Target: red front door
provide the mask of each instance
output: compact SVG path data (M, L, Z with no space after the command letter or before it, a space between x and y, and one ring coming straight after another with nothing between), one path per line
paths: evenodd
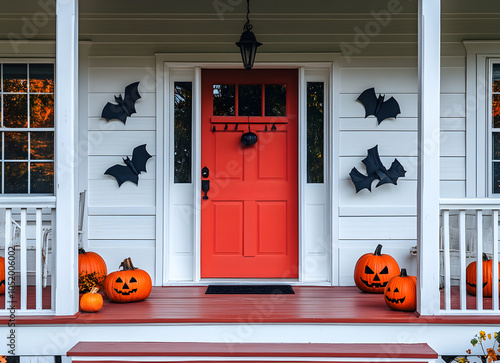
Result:
M203 70L202 75L202 169L202 183L210 182L210 188L201 202L201 278L298 278L298 127L297 123L298 105L298 74L296 70ZM242 145L241 138L249 130L258 136L257 143L249 146Z

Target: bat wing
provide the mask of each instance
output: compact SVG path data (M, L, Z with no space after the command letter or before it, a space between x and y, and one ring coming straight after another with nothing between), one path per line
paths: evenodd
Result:
M401 111L398 102L393 98L395 97L390 97L387 101L383 102L380 108L375 116L376 116L379 124L384 120L388 118L396 118L397 115L401 113Z
M113 104L108 102L103 109L101 117L105 118L108 121L112 119L117 119L123 122L124 124L126 121L127 115L124 111L120 105Z
M116 179L118 183L119 187L126 181L131 181L135 183L137 186L138 182L138 176L127 166L117 164L107 169L104 174L110 175L116 178Z
M360 191L365 188L369 190L371 193L371 186L376 177L374 176L366 176L362 174L355 168L353 168L349 174L353 183L354 183L356 190L356 194Z
M140 82L136 82L129 85L125 88L125 91L124 104L130 114L136 113L135 106L136 101L141 98L141 97L138 91L138 86Z
M376 145L376 146L370 149L368 149L368 154L366 158L362 160L366 168L366 169L368 176L372 176L376 175L377 171L381 170L385 171L386 170L381 161L380 158L378 151L378 145Z
M132 162L138 173L142 172L142 171L146 172L146 164L148 160L148 159L152 157L153 156L149 154L146 149L146 143L135 148L134 148L132 156Z
M397 185L397 181L399 177L404 177L406 173L406 172L400 162L396 159L395 159L388 170L385 171L385 173L381 173L383 177L381 177L379 183L377 183L376 187L387 183L391 183Z
M377 99L374 88L370 88L362 92L360 96L356 99L364 106L365 110L365 118L369 116L370 115L374 115L375 113L376 108L377 104Z

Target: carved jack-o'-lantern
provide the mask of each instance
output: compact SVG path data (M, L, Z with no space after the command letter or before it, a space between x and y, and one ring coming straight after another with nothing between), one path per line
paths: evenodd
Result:
M389 255L381 253L382 246L380 243L376 248L374 253L369 253L365 254L358 259L354 271L354 278L356 286L361 290L365 292L376 293L383 293L387 283L391 278L399 273L399 266L393 257Z
M492 285L493 273L492 268L493 264L492 260L489 260L486 254L483 253L482 270L483 297L492 297ZM477 263L474 261L469 264L466 269L466 291L470 294L475 296L476 294ZM500 287L500 278L499 280L499 289ZM500 262L499 265L500 268Z
M395 276L389 280L385 288L384 293L386 303L392 310L409 311L416 311L416 276L408 276L406 269L401 269L401 272L399 276Z
M109 274L106 278L104 284L104 289L108 298L114 302L131 302L145 300L149 295L152 288L152 282L149 274L145 271L134 267L130 258L126 258L119 267L123 267L123 270L116 271Z

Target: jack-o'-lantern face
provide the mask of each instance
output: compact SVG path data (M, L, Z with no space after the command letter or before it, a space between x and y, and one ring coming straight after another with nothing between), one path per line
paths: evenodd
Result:
M399 267L396 261L389 255L381 254L382 245L378 245L374 253L369 253L360 257L356 264L354 274L354 279L357 287L364 292L379 293L383 293L388 281L399 272Z
M385 300L387 305L393 310L410 311L414 311L416 308L416 277L407 275L406 269L402 269L401 274L390 279L384 291Z
M128 283L123 281L121 277L118 277L115 281L115 287L117 283L122 285L121 289L117 289L116 287L113 288L116 293L123 295L129 295L137 292L137 288L134 288L135 285L132 285L138 282L137 281L133 276L129 279Z
M140 301L146 299L149 295L152 289L152 282L149 274L145 271L134 267L129 257L121 264L122 270L113 272L108 275L104 283L104 289L108 298L114 302L127 302Z
M0 294L5 294L5 259L2 257L0 257Z
M493 267L493 261L488 259L487 255L483 253L482 270L482 275L483 297L491 297L492 293ZM466 271L466 291L470 294L476 296L477 278L477 265L476 260L467 266ZM500 278L499 280L499 288L500 286ZM499 267L500 269L500 262Z

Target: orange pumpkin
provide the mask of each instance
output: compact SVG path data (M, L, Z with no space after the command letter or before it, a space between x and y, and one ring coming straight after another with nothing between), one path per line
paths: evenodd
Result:
M483 253L482 270L483 294L484 297L492 297L492 280L493 276L492 265L492 260L489 260L486 254ZM466 291L470 294L475 296L476 294L477 263L474 261L469 264L466 269ZM499 289L500 287L500 278L499 280ZM500 268L500 262L499 265Z
M89 292L93 286L98 286L102 287L102 285L107 274L107 268L105 262L100 255L94 252L87 252L82 248L80 248L78 258L79 282L79 291L82 293Z
M5 261L4 257L0 257L0 294L5 294Z
M395 276L389 280L384 290L384 295L386 303L392 310L409 311L416 311L416 276L407 276L407 271L403 267L399 276Z
M103 300L102 296L98 293L97 293L99 289L98 287L93 287L91 291L83 295L80 300L80 309L85 312L96 312L98 311L102 308L103 304Z
M389 255L381 253L382 246L380 243L376 248L374 253L369 253L365 254L359 258L355 266L354 273L354 278L356 286L362 291L372 293L383 293L388 281L399 273L399 267L395 259Z
M110 273L106 278L104 284L104 289L107 297L114 302L131 302L145 300L149 295L152 288L152 282L149 274L145 271L134 267L130 257L123 261L119 266L124 269Z

